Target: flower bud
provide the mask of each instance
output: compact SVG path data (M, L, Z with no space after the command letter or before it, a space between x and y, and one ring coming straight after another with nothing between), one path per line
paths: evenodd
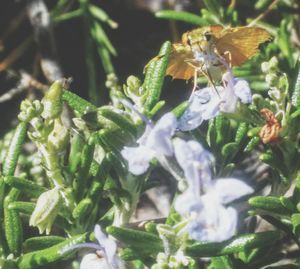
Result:
M274 71L272 72L276 71L277 67L278 69L278 59L274 56L270 59L269 63L269 67L270 71Z
M54 151L59 152L64 150L69 140L69 133L67 128L63 125L62 124L60 119L55 119L54 121L54 125L53 129L49 135L48 138L47 148L51 151Z
M124 91L126 95L134 101L134 103L139 104L140 99L142 95L141 90L142 92L141 81L136 77L134 76L130 76L127 78L126 85L124 85Z
M105 86L111 90L120 90L120 86L118 84L118 79L115 73L111 73L107 75L107 79L105 83Z
M272 73L276 72L276 71L278 67L278 59L276 57L272 57L268 62L263 62L261 66L262 72L267 73Z
M261 64L261 68L262 72L267 73L269 69L269 63L268 62L264 62Z
M40 101L37 100L33 101L33 102L27 99L23 101L22 100L20 107L21 112L19 113L18 118L20 121L27 122L31 121L34 117L39 116L43 109L43 107Z
M139 92L141 85L141 81L136 77L131 75L131 76L128 77L126 82L127 84L127 88L126 86L127 91L137 94L141 94Z
M270 90L268 92L269 97L273 99L274 100L280 100L281 98L281 93L278 89L274 88L276 89Z
M46 119L53 119L58 117L62 111L62 104L63 104L62 100L63 86L61 81L55 81L51 86L49 90L41 101L44 107L44 109L42 113L42 117Z
M277 85L278 81L278 76L275 74L267 74L265 79L269 87L275 87Z
M37 201L36 206L31 216L29 225L32 226L38 227L39 231L40 235L41 234L46 230L46 234L49 234L54 221L58 213L62 203L61 204L62 199L58 188L53 189L45 192L40 195Z

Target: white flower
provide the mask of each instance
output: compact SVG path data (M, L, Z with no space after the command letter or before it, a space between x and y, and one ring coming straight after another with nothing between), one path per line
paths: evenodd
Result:
M144 133L137 142L140 145L137 147L125 147L121 152L122 156L128 161L129 170L132 174L137 175L142 174L146 172L149 166L150 161L154 158L158 159L162 156L171 156L173 153L173 149L171 139L177 127L177 120L174 114L170 112L166 114L153 126L148 123L146 129Z
M226 204L248 194L252 193L253 189L243 182L237 179L231 178L217 179L213 181L206 194L200 197L201 209L197 212L190 212L192 220L188 227L190 237L196 240L218 242L231 238L235 233L238 219L237 216L237 211L232 207L226 207Z
M229 71L224 74L222 79L224 86L208 87L199 90L194 92L189 101L189 105L188 107L179 120L178 128L183 131L192 130L196 128L201 124L203 120L208 120L213 118L217 116L220 112L227 113L234 113L236 109L239 100L243 103L251 103L252 99L251 92L249 85L247 81L241 79L237 79L232 76L231 71Z
M226 113L233 113L235 112L238 99L240 99L242 103L251 103L252 99L251 92L248 82L244 80L239 79L235 79L232 75L231 72L226 72L223 76L223 83L226 85L220 93L222 101L220 105L220 111Z
M85 248L92 248L96 250L96 253L90 253L84 256L82 260L80 265L80 269L124 269L124 262L118 257L117 253L117 246L115 241L111 239L105 234L102 231L100 225L95 225L94 231L96 239L97 239L98 243L86 243L74 245L62 250L63 253L74 249Z
M189 185L194 191L197 196L202 192L206 190L208 184L210 184L211 176L211 171L210 166L213 161L212 155L206 150L197 142L192 140L187 142L179 138L175 138L173 141L174 147L174 151L176 159L181 168L183 169L185 177Z
M175 156L184 173L189 186L182 194L177 197L174 206L177 212L183 216L188 218L189 222L187 227L190 237L196 240L218 242L225 240L233 236L235 232L237 224L237 213L235 209L231 207L226 207L227 204L241 197L253 192L253 189L243 182L237 179L231 178L227 179L223 178L212 180L212 176L210 170L210 163L213 161L211 156L197 141L184 141L176 137L174 140L174 146Z
M103 247L104 257L107 263L109 269L120 269L124 268L124 265L122 260L118 257L116 253L117 251L117 246L115 241L111 239L105 234L102 231L100 226L96 225L94 230L95 234L95 236L99 244L99 245ZM83 269L89 269L87 268L80 268Z
M189 101L189 106L180 118L178 122L178 128L183 131L187 131L192 130L200 126L203 120L208 120L214 118L219 112L219 108L221 101L220 97L215 95L214 89L210 87L205 88L197 91L195 91L192 95ZM221 87L216 87L221 91Z
M107 262L104 259L100 257L95 253L88 253L90 254L86 254L82 259L80 265L80 269L111 269L107 266Z

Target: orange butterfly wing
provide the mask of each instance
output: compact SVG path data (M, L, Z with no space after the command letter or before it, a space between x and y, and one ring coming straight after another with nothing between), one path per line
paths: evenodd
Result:
M172 44L173 48L170 57L168 67L166 71L166 75L169 75L173 77L173 79L179 79L188 80L194 76L194 70L195 70L192 66L187 63L187 60L190 60L194 58L193 54L189 46L186 46L180 43L174 43L176 44Z
M229 64L230 61L232 66L238 66L242 64L251 57L259 51L258 46L262 43L271 39L271 35L265 30L261 28L255 27L238 27L232 28L225 29L217 34L216 33L217 40L215 45L218 52L221 55L226 59ZM229 52L231 56L231 62L229 56L229 55L224 52Z

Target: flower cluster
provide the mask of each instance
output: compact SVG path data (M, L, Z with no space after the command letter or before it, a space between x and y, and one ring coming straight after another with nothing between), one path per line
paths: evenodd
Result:
M156 125L148 124L144 133L138 141L139 147L125 147L122 152L122 156L128 161L129 171L135 175L139 175L147 171L151 159L155 158L160 162L165 156L170 158L174 154L178 164L183 171L188 187L182 194L177 197L175 204L175 208L182 216L187 217L188 221L187 229L192 239L210 241L223 241L233 236L235 232L237 224L237 211L232 207L226 207L227 204L245 195L252 193L253 189L240 180L232 178L227 178L213 179L211 171L211 165L213 161L212 155L207 151L197 142L193 140L189 141L185 141L179 138L175 138L171 140L178 125L175 115L171 113L167 113L158 121Z
M209 153L196 141L185 141L179 138L174 139L175 156L179 164L182 168L185 176L188 182L188 188L182 194L177 197L175 204L175 209L183 216L189 218L188 231L191 237L196 240L217 242L225 240L233 236L235 232L237 224L237 211L232 207L226 207L227 204L245 195L252 193L253 189L243 182L234 178L226 178L212 179L210 167L211 157Z
M139 147L125 147L121 153L124 158L128 161L129 171L135 175L139 175L145 173L149 166L150 161L154 158L159 159L163 158L163 156L173 156L173 150L171 140L171 138L175 132L177 125L177 121L175 115L171 113L167 113L157 122L155 126L150 122L147 123L146 128L144 133L137 141Z
M239 99L244 104L251 103L252 99L251 92L248 82L245 80L233 78L231 71L227 71L223 76L222 79L224 86L208 87L199 90L194 92L191 97L189 101L189 105L187 109L179 120L179 129L183 131L187 131L192 130L198 127L204 120L208 120L213 118L217 116L220 112L227 113L235 113Z

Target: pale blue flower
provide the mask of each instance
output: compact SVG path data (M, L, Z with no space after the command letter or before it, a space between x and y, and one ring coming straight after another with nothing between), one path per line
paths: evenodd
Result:
M208 151L203 148L201 144L197 142L192 140L187 142L179 138L175 138L173 141L174 147L174 151L176 159L181 168L183 169L185 178L190 186L194 191L196 195L200 195L200 192L206 192L207 187L210 183L212 175L211 174L211 169L210 167L213 161L213 157Z
M100 225L95 225L94 231L96 239L97 239L98 243L84 243L71 246L67 248L62 251L64 253L71 250L75 249L84 248L92 248L96 250L96 253L90 253L84 256L82 260L80 265L80 269L124 269L124 262L118 257L117 253L117 246L115 241L102 232Z
M215 179L206 193L199 198L202 208L198 211L190 211L191 221L188 227L188 230L191 237L196 240L218 242L226 240L232 237L235 233L238 220L238 212L232 207L226 207L226 204L241 197L252 193L253 189L249 186L240 180L232 178L226 178L222 179Z
M121 152L123 158L127 160L129 169L130 172L135 175L140 175L146 172L150 165L150 161L154 158L160 159L162 155L163 156L173 156L173 147L171 139L177 127L177 119L173 113L170 112L162 116L154 126L148 122L144 133L137 142L139 146L135 147L125 147Z
M206 87L193 93L189 101L189 106L183 114L178 121L178 128L183 131L187 131L192 130L201 125L204 120L208 120L214 118L219 113L221 100L219 96L215 96L216 94L214 90L210 87ZM221 87L216 87L220 90Z
M241 102L247 104L247 103L251 103L252 99L252 97L250 87L247 81L241 79L237 79L233 77L231 72L226 72L223 76L223 83L226 85L220 93L222 101L220 105L220 111L226 113L233 113L235 112L238 100L240 99Z
M196 141L187 141L177 138L174 141L174 146L175 156L179 165L183 169L185 177L188 183L188 188L181 194L177 196L174 206L177 212L189 220L187 227L190 237L196 240L217 242L225 240L233 236L235 232L237 224L237 213L235 209L231 207L226 207L227 204L241 197L253 192L252 188L240 180L232 178L222 178L213 180L210 169L210 165L212 161L211 155Z
M239 100L244 104L251 103L252 99L251 91L249 85L247 81L241 79L237 79L232 76L231 71L227 71L223 76L222 80L224 86L208 87L199 90L194 92L190 98L188 107L181 117L178 122L178 128L183 131L187 131L192 130L200 126L203 120L208 120L213 118L217 116L220 112L227 113L234 113L236 110L237 104Z

